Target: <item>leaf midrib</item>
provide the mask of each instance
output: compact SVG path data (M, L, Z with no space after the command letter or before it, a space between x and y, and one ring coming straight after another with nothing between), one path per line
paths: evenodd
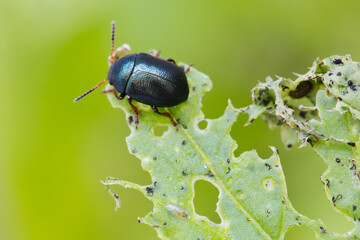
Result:
M269 239L272 239L269 235L254 218L231 193L231 192L226 186L222 179L217 176L217 174L214 174L214 178L216 178L219 184L234 203L245 215L247 217L253 220L250 222L255 225L263 235ZM191 136L188 131L188 130L183 129L184 134L193 145L195 149L203 159L206 165L207 164L209 169L214 173L216 173L215 169L212 164L210 160L211 158L208 157L200 146Z

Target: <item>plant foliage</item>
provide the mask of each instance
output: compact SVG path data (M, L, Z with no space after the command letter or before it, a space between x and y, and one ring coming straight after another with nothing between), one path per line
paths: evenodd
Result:
M269 77L265 83L259 83L252 91L253 105L241 110L249 114L249 122L261 115L270 127L281 126L282 139L286 147L291 148L299 141L303 147L308 142L329 167L321 178L328 199L335 209L342 213L355 224L355 229L341 237L357 240L360 236L359 230L360 210L359 139L360 123L359 119L360 101L359 93L360 81L360 63L354 62L348 54L347 56L334 56L321 60L316 60L308 72L303 75L298 75L297 79L293 81L289 79L281 78L274 80Z
M305 225L314 230L318 239L339 239L360 237L358 225L360 218L360 184L358 168L359 164L359 150L357 146L359 138L359 119L360 101L356 92L360 85L359 64L352 61L350 56L335 56L321 61L316 60L309 72L300 76L294 81L282 78L275 80L268 78L265 83L259 83L253 90L253 105L240 109L233 108L230 101L223 115L217 119L206 119L201 110L201 97L213 87L210 79L202 73L192 68L188 75L190 90L189 100L179 105L165 110L171 112L179 124L178 132L172 125L168 118L153 113L150 107L139 103L135 103L140 110L140 124L136 130L134 120L134 113L126 101L120 101L109 93L108 98L113 106L122 109L125 113L131 133L126 139L129 151L141 160L141 165L151 176L151 184L143 186L117 178L108 177L104 183L120 208L119 196L110 187L115 184L141 191L154 205L153 211L138 220L153 227L161 239L283 239L287 231L294 225ZM327 196L334 207L352 219L356 226L353 231L344 235L330 233L320 220L315 221L297 212L292 206L287 194L285 181L277 149L271 146L274 154L267 159L261 159L254 150L245 152L238 157L233 156L238 144L230 137L230 129L241 111L249 114L249 123L261 115L271 127L281 125L282 139L288 148L294 147L300 138L302 146L309 142L318 154L322 157L329 167L322 177ZM196 213L193 202L194 196L194 183L199 180L208 181L220 191L216 210L222 222L217 224ZM159 135L156 130L161 126L166 126L167 130ZM199 127L200 121L207 121L205 130Z

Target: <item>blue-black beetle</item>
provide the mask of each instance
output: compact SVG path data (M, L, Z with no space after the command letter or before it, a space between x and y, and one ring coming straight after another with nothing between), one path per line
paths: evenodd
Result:
M154 56L145 53L131 54L121 57L125 53L131 49L126 43L113 53L114 43L115 23L113 20L112 25L112 40L111 53L109 59L110 68L106 79L105 79L93 88L76 98L74 102L78 101L96 89L102 84L108 81L115 88L108 90L102 92L107 93L112 92L116 98L121 100L126 96L131 107L136 115L135 120L136 128L138 124L139 111L132 103L133 99L137 101L151 106L154 112L164 116L169 117L175 128L177 124L170 113L163 113L159 112L157 107L171 107L179 104L187 100L189 93L189 89L187 79L185 74L191 69L189 68L185 71L182 67L177 66L174 60L170 58L166 60L159 58L158 53ZM117 94L119 91L120 95Z

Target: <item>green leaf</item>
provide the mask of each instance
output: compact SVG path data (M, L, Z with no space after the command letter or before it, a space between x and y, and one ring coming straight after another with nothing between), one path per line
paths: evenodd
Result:
M133 188L143 193L145 197L152 201L154 205L153 211L138 220L153 227L161 239L282 239L289 228L295 225L305 224L315 230L319 235L330 236L321 222L311 220L295 211L292 206L287 196L286 185L277 150L272 147L273 155L266 159L261 159L255 151L245 152L238 157L234 157L234 151L237 147L236 142L230 137L230 130L239 113L229 102L223 115L217 119L205 119L201 109L201 97L213 87L210 78L193 68L187 75L190 87L190 94L187 101L177 106L160 110L170 112L179 123L178 132L172 125L168 118L155 114L150 107L139 103L135 103L140 110L139 124L136 130L134 123L134 113L126 101L120 101L111 94L107 95L112 105L125 111L131 133L126 139L129 151L141 160L142 168L151 174L152 183L146 186L142 186L116 178L108 178L104 183L120 207L119 196L110 189L110 185L118 184L126 188ZM212 223L208 218L197 214L193 204L194 194L194 185L197 180L204 180L213 184L219 191L219 198L216 211L221 219L221 224ZM253 117L258 116L264 109L260 107L253 106ZM159 137L156 130L160 126L165 126L169 129ZM206 121L207 125L205 129L198 128L201 121ZM107 89L112 88L108 84Z
M286 146L297 138L305 145L308 141L315 151L327 164L328 168L321 178L329 201L335 209L342 213L355 224L355 228L349 233L345 234L343 238L360 238L360 174L359 170L360 164L359 136L360 130L359 110L360 106L360 95L358 91L360 86L360 64L351 60L351 56L333 56L321 61L316 60L308 73L301 75L295 80L279 78L275 81L268 78L266 83L260 83L253 90L253 97L254 105L240 110L249 114L250 120L259 107L263 110L262 117L268 122L270 127L281 125L282 140ZM311 86L301 93L302 86Z

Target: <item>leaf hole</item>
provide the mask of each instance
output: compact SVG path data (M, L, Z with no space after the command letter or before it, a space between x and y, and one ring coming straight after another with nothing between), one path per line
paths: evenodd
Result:
M205 130L206 129L208 124L207 120L203 120L198 123L198 128L202 130Z
M285 238L288 239L316 239L316 236L313 230L304 225L300 224L297 221L296 223L297 227L290 228L290 230L286 233Z
M156 125L156 126L152 128L152 132L154 136L159 137L163 136L166 131L169 130L169 126L165 125Z
M216 211L216 205L218 201L219 191L213 184L207 181L203 180L197 180L194 185L195 192L195 196L193 201L194 205L195 211L198 215L201 215L206 217L213 222L217 224L221 224L221 220L219 216Z

